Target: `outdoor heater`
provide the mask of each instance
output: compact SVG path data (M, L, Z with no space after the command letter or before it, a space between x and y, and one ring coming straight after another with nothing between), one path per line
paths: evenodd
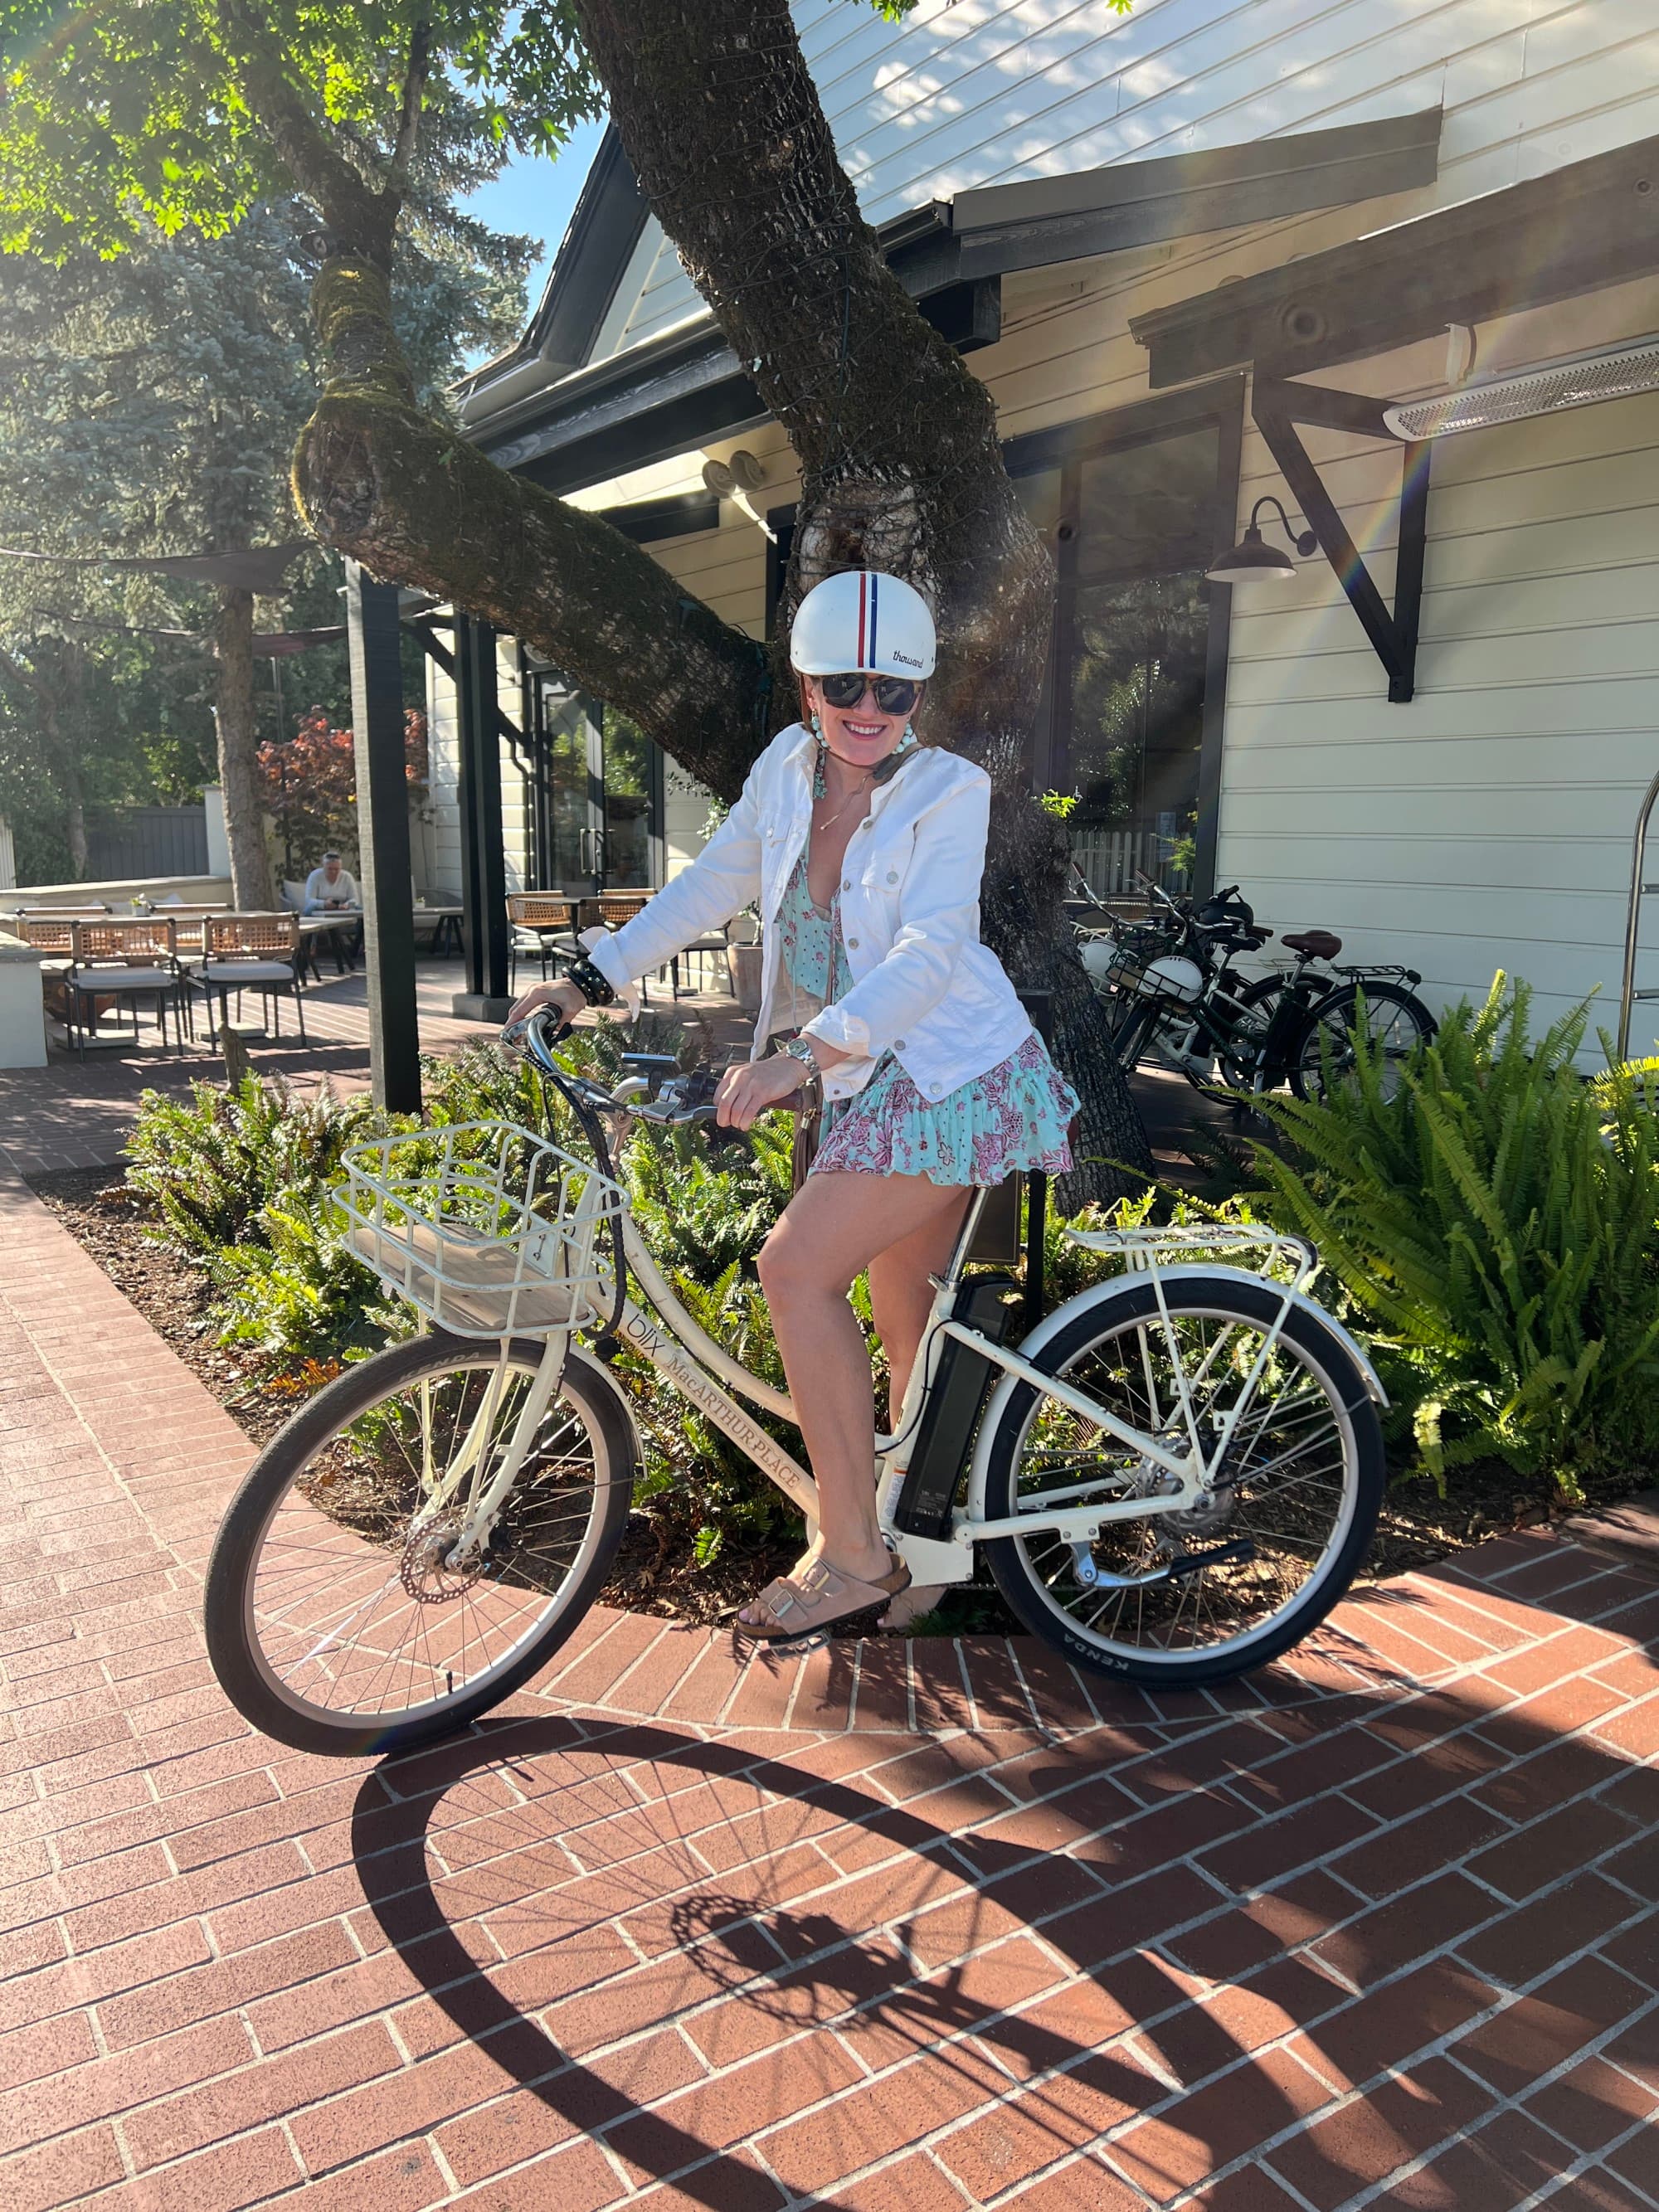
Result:
M1659 389L1659 337L1650 337L1542 363L1516 373L1474 381L1452 392L1385 405L1382 416L1389 433L1411 443L1547 415Z

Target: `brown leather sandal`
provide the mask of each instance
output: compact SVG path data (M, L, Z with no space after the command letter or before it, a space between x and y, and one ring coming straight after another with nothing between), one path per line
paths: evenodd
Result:
M902 1560L896 1560L892 1571L878 1581L867 1581L844 1572L821 1559L796 1576L775 1577L750 1603L761 1612L763 1620L753 1623L737 1619L737 1631L767 1643L783 1644L804 1638L880 1610L910 1585L910 1571Z

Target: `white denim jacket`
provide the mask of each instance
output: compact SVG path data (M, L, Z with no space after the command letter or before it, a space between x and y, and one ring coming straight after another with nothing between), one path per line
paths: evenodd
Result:
M826 1097L848 1097L865 1085L883 1054L891 1052L925 1098L937 1100L1009 1058L1032 1027L998 960L979 940L981 891L992 785L981 769L944 749L921 747L873 792L869 815L848 843L839 896L842 934L854 983L843 997L806 1024L806 1033L852 1055L825 1075ZM738 803L696 861L653 897L641 913L615 933L589 930L582 940L605 979L635 1001L629 986L757 899L763 919L763 995L752 1057L761 1057L771 1025L780 959L776 918L793 867L810 836L815 738L797 723L781 732L755 763Z

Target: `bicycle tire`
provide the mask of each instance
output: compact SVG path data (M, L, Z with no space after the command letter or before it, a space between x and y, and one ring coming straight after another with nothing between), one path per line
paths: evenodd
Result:
M983 1547L998 1589L1023 1625L1079 1666L1115 1680L1198 1687L1233 1679L1282 1655L1316 1627L1349 1587L1370 1542L1385 1488L1385 1466L1380 1420L1362 1370L1339 1331L1306 1307L1292 1306L1279 1334L1334 1407L1343 1437L1344 1498L1333 1539L1294 1597L1242 1636L1199 1650L1150 1650L1085 1630L1056 1596L1047 1569L1060 1546L1053 1536L989 1538ZM1108 1284L1053 1340L1027 1358L1047 1374L1076 1371L1091 1353L1141 1322L1159 1318L1158 1293L1149 1280ZM1260 1329L1278 1319L1283 1302L1275 1288L1219 1274L1184 1276L1163 1282L1164 1304L1175 1323L1183 1316L1212 1316ZM985 1503L987 1518L998 1520L1017 1512L1022 1446L1039 1404L1055 1405L1024 1381L1013 1389L997 1420L989 1447ZM1169 1540L1152 1518L1108 1526ZM1194 1580L1223 1570L1203 1568Z
M1287 1078L1295 1097L1304 1101L1318 1100L1325 1095L1326 1056L1321 1052L1320 1039L1334 1022L1352 1016L1363 991L1368 1018L1384 1007L1392 1009L1410 1033L1404 1042L1383 1048L1389 1061L1404 1059L1416 1045L1433 1038L1438 1025L1425 1004L1407 988L1382 980L1368 983L1362 980L1346 982L1322 996L1310 1007L1307 1018L1288 1054ZM1367 1034L1373 1034L1373 1024L1368 1019Z
M297 1750L341 1757L389 1753L437 1740L468 1724L532 1677L564 1642L599 1595L620 1540L631 1501L636 1456L633 1425L617 1386L600 1366L574 1347L548 1416L573 1414L591 1447L592 1500L568 1574L540 1615L481 1676L447 1693L404 1708L336 1711L302 1695L280 1679L254 1626L260 1559L286 1499L300 1498L306 1532L322 1522L325 1558L341 1533L366 1540L355 1551L339 1547L349 1573L363 1552L372 1554L372 1572L401 1581L395 1541L366 1535L361 1504L321 1509L297 1486L343 1433L417 1384L493 1367L499 1347L433 1331L393 1346L349 1368L304 1405L263 1450L230 1503L212 1549L206 1574L204 1613L209 1658L228 1700L256 1729ZM510 1551L490 1583L536 1589L535 1574L547 1572L546 1539L540 1551ZM537 1367L543 1346L522 1339L507 1348L514 1370ZM318 1624L285 1625L271 1615L291 1642L302 1644ZM411 1603L442 1610L445 1601L411 1595ZM423 1662L434 1672L446 1649L440 1630L438 1656ZM343 1649L325 1632L321 1649ZM472 1583L453 1594L471 1600Z

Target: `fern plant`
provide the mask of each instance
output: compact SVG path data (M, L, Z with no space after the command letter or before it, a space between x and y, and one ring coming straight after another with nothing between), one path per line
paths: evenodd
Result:
M1356 1030L1353 1078L1319 1103L1273 1097L1256 1102L1291 1143L1291 1159L1256 1146L1274 1218L1313 1238L1327 1266L1367 1320L1409 1397L1421 1465L1441 1485L1459 1465L1497 1455L1522 1474L1547 1473L1565 1498L1577 1499L1589 1477L1659 1449L1654 1383L1659 1377L1659 1128L1637 1069L1617 1070L1592 1085L1573 1066L1588 1024L1585 1006L1561 1018L1534 1042L1528 1035L1529 990L1499 974L1482 1006L1460 1006L1399 1070L1399 1089L1388 1096L1388 1064Z

